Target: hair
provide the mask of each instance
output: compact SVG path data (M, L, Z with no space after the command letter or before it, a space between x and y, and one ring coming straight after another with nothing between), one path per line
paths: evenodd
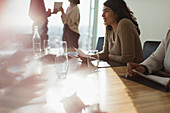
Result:
M115 14L116 12L117 16L117 24L121 19L126 18L130 19L134 24L139 35L140 35L140 31L139 26L137 22L135 17L134 17L133 13L126 4L124 0L108 0L103 4L106 6L112 9ZM107 26L109 28L112 26Z
M73 3L77 5L78 4L80 4L80 0L73 0Z

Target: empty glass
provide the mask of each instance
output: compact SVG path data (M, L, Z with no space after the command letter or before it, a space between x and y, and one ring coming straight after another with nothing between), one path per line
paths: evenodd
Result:
M57 74L59 78L66 78L67 73L68 69L68 62L67 49L67 45L66 41L60 41L59 44L60 42L59 52L56 56L56 64Z
M44 55L48 55L48 54L50 50L50 40L44 40L43 47L44 51Z
M90 50L88 51L88 55L87 62L88 66L92 72L97 72L98 71L99 61L99 55L98 50Z
M48 52L49 52L49 54L53 55L57 55L59 52L60 44L58 40L56 39L52 39L54 40L50 40L49 43L50 48Z

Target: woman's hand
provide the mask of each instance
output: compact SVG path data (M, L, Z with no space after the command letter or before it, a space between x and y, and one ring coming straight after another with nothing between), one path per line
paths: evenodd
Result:
M146 71L144 66L140 65L136 63L127 63L127 70L126 77L130 76L131 77L137 74L133 71L133 69L141 73L144 73Z
M60 6L59 11L61 11L62 15L64 13L64 9L61 7Z
M54 13L51 12L51 9L47 9L49 10L46 12L47 17L48 17L52 16L50 15Z
M82 61L82 63L87 63L87 58L85 57L83 57L79 55L78 56Z
M56 7L52 13L53 14L57 14L59 11Z

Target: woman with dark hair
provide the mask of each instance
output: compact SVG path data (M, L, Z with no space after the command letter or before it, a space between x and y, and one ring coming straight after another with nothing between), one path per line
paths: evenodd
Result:
M70 5L67 9L65 14L64 11L62 7L61 6L59 10L62 12L62 16L61 17L64 24L63 35L62 40L67 42L68 49L69 48L78 48L78 44L79 36L80 36L78 26L79 28L80 16L79 9L77 5L80 4L80 0L69 0L70 4Z
M104 47L103 51L99 54L100 59L103 60L110 61L114 61L119 62L125 64L128 62L132 62L139 63L143 61L144 60L141 43L139 38L140 32L136 19L133 15L133 13L127 6L124 0L107 0L104 4L102 18L103 16L104 22L104 23L106 26L106 31Z

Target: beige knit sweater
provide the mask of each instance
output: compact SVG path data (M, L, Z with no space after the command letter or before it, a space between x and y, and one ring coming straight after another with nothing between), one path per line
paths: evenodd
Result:
M62 19L63 23L68 25L71 30L79 34L79 29L78 29L80 21L80 14L78 6L77 5L75 6L69 11L65 14L64 12L61 17L62 17Z
M123 63L132 62L139 63L143 61L144 59L143 55L142 48L139 36L134 24L128 19L124 18L125 19L120 20L118 24L116 38L115 36L115 40L113 40L113 30L107 31L106 34L105 38L104 47L103 51L99 54L100 59L103 60L111 60L109 59L108 58L108 54L110 54L114 55L114 61L120 62Z

